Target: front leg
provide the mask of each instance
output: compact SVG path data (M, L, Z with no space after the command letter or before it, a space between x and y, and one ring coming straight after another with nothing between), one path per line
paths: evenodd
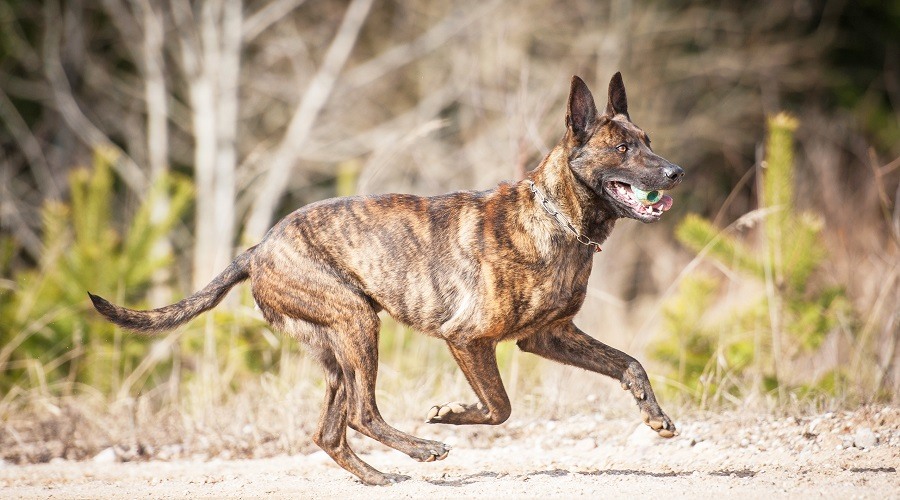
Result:
M638 361L621 351L606 345L581 331L573 323L569 322L518 341L517 345L523 350L561 363L578 367L605 375L620 381L624 390L630 391L638 404L644 422L662 437L669 438L675 435L676 429L672 421L659 407L646 372Z
M496 343L490 340L479 339L462 345L458 345L448 341L450 351L479 400L477 404L450 403L432 406L426 418L426 423L465 424L482 424L497 425L507 420L511 412L511 406L500 376L496 359Z

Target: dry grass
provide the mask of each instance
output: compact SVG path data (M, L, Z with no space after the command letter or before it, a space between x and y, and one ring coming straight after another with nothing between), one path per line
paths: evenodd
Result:
M85 387L72 387L69 396L53 396L38 390L12 392L0 405L0 459L15 463L42 463L58 458L73 460L89 459L111 447L120 460L261 457L312 452L316 449L309 437L315 428L324 391L318 366L298 352L285 353L278 370L235 385L198 378L184 383L182 390L173 395L165 384L138 396L110 399ZM635 416L630 397L618 389L618 384L594 374L526 359L522 353L501 348L501 356L508 359L503 373L518 420L555 419L583 413L601 413L614 416ZM391 363L382 362L377 390L380 409L387 420L402 429L423 435L440 436L440 426L428 426L422 423L429 406L442 402L475 398L441 342L425 339L407 342L408 348ZM351 432L354 447L364 451L380 446ZM503 434L503 428L481 428L468 434L490 436Z

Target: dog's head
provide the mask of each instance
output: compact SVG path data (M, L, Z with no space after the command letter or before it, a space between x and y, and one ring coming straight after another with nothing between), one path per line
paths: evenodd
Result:
M628 114L626 93L620 73L616 73L610 80L607 105L603 114L598 113L592 94L584 82L576 75L572 80L566 116L567 133L565 139L569 153L569 165L575 177L605 203L617 217L629 217L645 222L655 222L672 206L673 198L660 192L676 187L682 181L684 170L652 152L648 135L632 122Z

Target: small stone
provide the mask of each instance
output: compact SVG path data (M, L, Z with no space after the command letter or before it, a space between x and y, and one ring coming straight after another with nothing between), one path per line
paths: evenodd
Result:
M698 451L702 451L709 450L713 448L713 445L708 441L702 440L704 441L699 441L694 445L694 449Z
M648 447L655 444L656 437L656 433L645 426L638 426L627 439L627 446L632 447Z
M822 423L822 419L821 417L817 417L811 421L808 427L808 433L813 434L815 433L818 426Z
M93 457L93 462L98 463L114 463L118 461L117 455L112 447L110 447L103 450Z
M866 449L874 447L878 442L878 438L870 428L864 427L856 430L853 436L853 440L854 444L857 448Z

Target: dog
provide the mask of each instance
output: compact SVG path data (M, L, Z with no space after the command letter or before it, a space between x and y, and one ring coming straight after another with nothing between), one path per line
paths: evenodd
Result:
M326 397L313 440L341 466L368 485L386 485L409 477L383 473L361 460L347 444L347 426L423 463L446 458L449 446L400 432L382 419L375 400L380 311L425 334L444 340L478 399L475 404L451 403L433 406L427 414L427 423L501 425L510 415L511 407L499 373L495 354L498 342L515 341L521 350L615 378L635 398L644 422L663 437L674 437L677 428L658 404L645 370L636 359L583 333L572 321L584 302L593 257L621 217L655 223L673 204L671 196L655 194L658 201L648 204L638 193L669 190L682 182L684 170L651 151L649 136L630 120L622 74L616 73L609 82L607 106L601 115L586 84L577 76L572 78L562 139L523 181L502 183L488 191L464 191L432 197L392 194L329 199L302 207L278 222L256 246L244 251L205 288L175 304L148 311L128 310L89 293L95 309L113 323L138 332L153 333L173 329L218 304L234 285L249 278L255 303L270 326L299 340L325 370Z

